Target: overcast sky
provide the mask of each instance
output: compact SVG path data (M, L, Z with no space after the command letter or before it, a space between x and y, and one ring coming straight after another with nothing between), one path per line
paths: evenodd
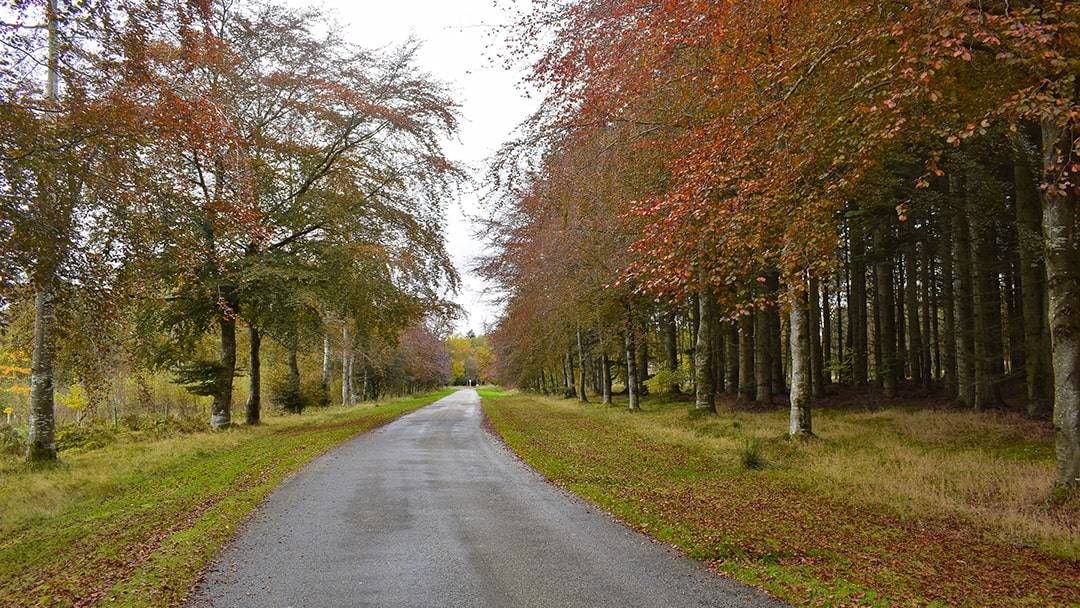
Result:
M450 84L461 107L462 121L458 141L447 142L446 151L451 158L476 169L478 184L485 160L509 139L513 130L536 106L536 101L527 98L518 87L521 73L506 70L494 56L491 47L502 39L492 36L497 26L508 24L512 18L491 0L382 0L378 1L336 0L288 0L291 4L323 6L334 14L354 43L369 48L400 45L411 36L422 42L417 62L435 78ZM458 331L463 334L471 329L478 334L484 333L486 324L493 322L496 311L485 300L483 283L468 272L472 257L481 249L465 216L481 213L476 194L468 187L459 200L448 204L447 247L463 279L462 291L456 299L469 316L458 323ZM513 5L512 0L499 0L499 6ZM527 7L530 0L516 0L517 5Z

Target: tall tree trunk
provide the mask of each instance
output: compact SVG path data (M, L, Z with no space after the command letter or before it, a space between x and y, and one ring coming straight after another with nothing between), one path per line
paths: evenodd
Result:
M287 357L288 375L289 399L295 413L302 413L303 405L300 382L300 375L298 365L297 354L295 346L289 346Z
M767 305L759 303L755 308L754 317L755 322L754 327L755 344L754 365L756 380L755 400L764 403L771 403L773 395L771 374L773 367L771 359L772 349L772 321L770 317L770 310Z
M259 330L254 326L249 326L248 332L249 336L249 393L245 408L245 422L249 425L255 425L260 423L261 413L261 360L260 356L261 338Z
M746 401L752 401L756 394L756 379L755 360L757 351L754 336L754 330L756 315L752 313L739 316L739 359L740 363L739 376L739 388L740 398Z
M628 394L628 408L631 412L640 410L638 387L636 353L635 326L630 305L627 303L626 312L625 345L626 377L626 382Z
M932 331L931 306L931 273L933 257L931 245L925 237L925 230L921 237L922 247L922 262L919 273L919 279L921 286L921 313L922 323L920 356L922 385L924 393L931 394L933 387L933 363L935 359L932 355L931 344L936 342L936 333Z
M330 403L330 388L332 365L332 355L331 340L328 332L324 335L323 348L323 356L322 379L321 383L322 389L326 403Z
M823 364L822 368L823 388L827 390L827 388L832 382L831 372L828 367L831 363L833 358L832 347L832 319L829 288L829 280L820 283L821 291L821 303L820 308L822 320L821 323L821 339Z
M220 357L218 369L216 374L213 401L211 407L211 427L217 429L224 428L231 425L231 415L233 384L236 362L236 316L239 311L237 302L231 286L225 286L220 289L224 314L219 318L220 340Z
M1024 339L1024 365L1027 400L1026 409L1028 414L1034 416L1051 410L1053 403L1053 378L1050 367L1051 356L1046 303L1046 270L1043 256L1042 215L1037 184L1028 160L1029 154L1021 154L1014 167L1016 211L1017 217L1016 225L1018 244L1022 323Z
M790 317L791 388L790 393L790 415L789 434L799 436L812 435L811 398L811 359L809 329L809 317L805 293L793 287L792 307Z
M665 315L664 323L665 327L664 337L664 341L666 364L666 369L673 374L677 374L679 370L677 318L675 310L668 310ZM671 394L681 394L681 388L678 382L673 382L670 388Z
M880 322L880 333L877 341L881 347L881 367L878 371L883 394L887 398L895 397L897 393L896 337L894 284L892 259L885 241L886 227L880 225L875 227L874 236L875 249L878 260L875 265L875 287L881 296L876 312Z
M907 321L908 346L907 353L909 374L913 382L922 385L924 367L921 358L923 354L922 337L919 319L919 305L918 256L919 248L917 240L912 236L911 249L905 254L905 290Z
M637 366L637 381L638 395L645 396L648 392L644 383L649 377L649 368L648 364L649 358L648 339L647 341L648 327L643 321L641 324L640 340L635 341L636 348Z
M940 251L941 273L941 282L940 305L942 314L940 343L942 343L940 356L943 380L947 398L959 401L958 360L957 356L959 340L956 324L956 314L958 303L955 296L954 255L955 246L953 242L955 237L950 229L943 232Z
M810 280L809 305L809 327L808 325L810 356L810 365L812 384L812 393L815 398L822 398L826 397L824 365L825 361L822 347L820 289L820 282L816 278ZM794 362L796 355L792 347L792 389L794 393L794 381L795 367ZM792 323L791 329L793 346L794 344L796 329Z
M579 365L579 369L578 396L580 401L586 403L588 402L586 391L586 381L587 377L586 368L586 361L581 329L579 324L576 333L576 337Z
M713 306L713 295L711 285L704 281L706 272L701 272L702 283L698 300L698 328L694 354L695 362L695 410L715 412L715 399L714 394L712 354Z
M865 386L869 383L868 331L867 297L866 282L866 266L865 243L860 219L852 223L850 239L850 283L851 281L849 308L849 335L851 343L852 369L852 381L857 386Z
M975 347L973 322L975 311L973 296L974 287L972 274L970 232L968 222L964 214L959 214L953 218L954 235L953 246L955 291L954 295L956 304L955 326L957 369L957 403L970 407L975 405ZM950 191L954 197L965 197L964 188L961 176L950 176Z
M56 322L55 299L55 273L50 269L35 282L33 351L32 352L31 374L30 409L27 455L27 460L33 462L54 460L58 457L55 441L55 409L53 364L55 353L55 326Z
M57 274L56 267L62 257L61 242L55 242L52 253L53 259L38 260L39 267L34 271L34 312L29 423L27 442L27 460L32 462L56 461L55 423L54 371L56 310L55 306ZM59 98L59 66L60 54L59 21L57 13L57 0L48 0L46 7L47 51L46 80L43 100L46 106L55 105ZM41 196L48 196L56 191L55 184L43 184ZM41 210L42 221L49 210Z
M726 394L737 396L740 384L740 369L741 358L739 350L739 344L740 340L738 320L727 323L724 327L728 337L725 342L725 362L727 383L726 384Z
M1077 197L1069 191L1052 187L1043 190L1043 230L1045 241L1045 260L1047 276L1050 332L1052 343L1052 363L1055 382L1053 423L1055 428L1058 471L1057 484L1075 487L1080 486L1080 255L1077 248L1080 241L1080 212L1077 208ZM1056 175L1062 160L1074 144L1072 131L1048 120L1043 122L1043 143L1044 165L1050 176Z
M347 406L353 404L352 383L351 379L352 371L352 338L347 326L342 329L342 405Z
M772 271L767 274L766 286L773 302L767 309L769 324L769 335L770 359L772 366L769 377L772 384L771 395L776 395L786 392L787 388L784 366L787 361L785 350L787 345L784 339L783 325L778 305L780 292L779 271Z
M972 261L974 292L974 304L975 386L975 400L972 407L977 410L1002 406L998 385L1004 374L1001 311L1000 281L995 265L996 245L989 226L974 219L975 214L971 212L972 222L971 236L973 240Z
M606 352L603 352L601 359L601 379L603 394L603 404L612 404L612 386L611 365L612 363L609 359Z

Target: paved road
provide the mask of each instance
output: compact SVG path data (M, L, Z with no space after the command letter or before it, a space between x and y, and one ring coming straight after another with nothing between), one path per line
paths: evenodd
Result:
M781 606L756 591L708 573L697 562L622 526L576 498L548 484L481 427L482 409L475 390L462 391L350 442L313 462L276 490L226 546L190 601L189 607L425 607L567 608L574 607L717 607L770 608Z

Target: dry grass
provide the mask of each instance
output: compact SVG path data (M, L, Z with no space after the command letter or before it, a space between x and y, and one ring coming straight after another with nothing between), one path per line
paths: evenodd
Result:
M1047 424L1000 412L976 413L895 403L893 407L821 409L815 411L816 438L793 440L786 436L788 414L784 409L725 403L721 415L696 415L688 404L649 400L640 413L628 414L623 403L609 406L516 394L484 394L492 424L521 456L557 484L585 497L624 522L705 561L710 568L763 588L796 605L835 606L1071 606L1080 595L1080 504L1052 505L1053 443ZM746 451L757 442L763 447L761 470L745 466Z

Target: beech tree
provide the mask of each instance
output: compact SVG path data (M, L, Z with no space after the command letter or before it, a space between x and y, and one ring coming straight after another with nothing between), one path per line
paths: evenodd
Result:
M620 280L593 283L678 303L697 296L694 312L699 404L709 405L709 369L717 388L736 378L743 397L770 400L790 370L791 433L810 433L809 398L837 380L892 396L912 385L929 392L941 384L959 402L977 409L1002 406L999 387L1020 369L1027 377L1029 411L1039 412L1051 337L1060 484L1077 483L1075 362L1071 342L1076 278L1075 199L1077 7L1066 2L1008 4L919 2L897 5L782 3L628 2L590 1L537 4L509 40L522 59L535 60L531 80L547 93L536 143L542 151L576 148L620 125L634 127L635 137L618 138L612 148L657 150L666 177L656 190L619 189L605 209L640 222L627 253L615 266ZM569 206L577 216L592 203L563 189L508 191L509 196L534 197L524 218L538 218ZM503 323L519 326L515 339L531 348L530 329L514 320L548 293L539 287L516 292ZM538 246L543 235L525 235L515 229L515 241L497 242L505 254ZM552 165L537 167L530 183L547 184L566 170ZM632 184L633 168L612 165L608 180ZM578 324L544 319L546 333L571 332ZM529 284L531 270L522 266L508 278L507 284ZM1042 254L1049 282L1042 282L1033 248ZM1040 318L1041 296L1050 302L1051 319ZM717 330L710 315L738 331ZM788 361L778 357L786 330ZM571 163L579 171L591 161Z
M213 131L229 134L228 145L208 146L209 141L163 140L154 152L171 185L163 215L169 219L162 277L179 277L189 286L172 297L190 319L198 309L216 318L222 351L216 370L211 427L230 425L232 382L236 367L236 322L247 321L257 350L259 324L284 311L292 311L288 321L267 327L275 337L295 347L303 323L313 327L319 299L330 298L321 306L357 316L368 311L347 309L346 293L369 288L365 274L349 275L344 291L340 290L343 277L317 276L329 264L326 255L374 255L390 268L397 287L417 296L435 294L443 284L454 287L456 276L441 243L441 199L458 172L442 155L438 138L455 130L455 112L443 86L417 71L412 62L415 45L409 44L386 55L367 51L344 43L332 22L313 9L295 10L267 3L244 8L223 5L181 37L199 39L198 54L179 54L163 69L167 94L205 102ZM257 276L283 280L291 267L296 278L286 289L262 289ZM274 300L273 294L286 294L290 301ZM310 287L307 299L294 294ZM333 283L339 290L313 288ZM311 33L315 28L327 31L318 37ZM202 327L188 324L198 334Z

